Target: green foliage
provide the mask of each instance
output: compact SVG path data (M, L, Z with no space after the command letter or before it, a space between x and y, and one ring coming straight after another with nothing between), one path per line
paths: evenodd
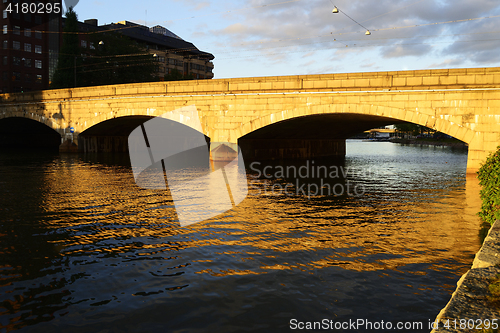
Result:
M411 133L412 135L416 135L419 133L420 133L419 125L418 125L411 123L403 123L401 124L396 124L395 127L398 131L406 133Z
M413 135L416 135L421 134L425 132L433 132L435 131L427 127L412 123L402 123L400 124L396 124L395 127L398 131L405 133L409 133Z
M106 32L104 33L97 33L90 36L89 41L94 48L93 50L89 50L89 56L83 56L81 62L77 78L78 81L77 86L88 86L118 84L146 82L154 81L158 79L154 74L157 66L153 56L144 48L140 44L121 34L113 32Z
M494 282L489 285L489 291L491 295L490 297L489 295L489 300L492 302L499 302L500 300L500 281L497 276L497 278Z
M58 59L58 64L51 84L51 88L64 88L73 87L74 85L75 59L80 53L78 34L77 15L71 6L66 14L66 18L64 30L63 40Z
M66 14L63 42L59 56L57 67L50 88L65 88L115 84L147 82L159 80L155 73L157 66L152 55L142 45L119 33L108 31L90 34L88 38L89 44L85 49L80 48L79 44L77 15L71 8Z
M194 76L190 75L184 75L178 70L174 68L175 69L172 69L171 73L167 75L165 75L165 81L172 81L187 80L194 79Z
M480 194L482 201L482 205L481 210L478 214L484 221L493 224L498 219L500 219L500 145L496 152L492 153L481 167L478 174L479 183L482 187Z

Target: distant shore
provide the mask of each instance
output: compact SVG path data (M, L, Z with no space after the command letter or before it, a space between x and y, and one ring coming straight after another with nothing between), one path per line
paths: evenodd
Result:
M390 141L394 143L409 144L419 145L442 146L446 146L458 148L467 148L468 146L467 144L461 141L454 139L443 139L439 140L435 139L410 139L394 138Z

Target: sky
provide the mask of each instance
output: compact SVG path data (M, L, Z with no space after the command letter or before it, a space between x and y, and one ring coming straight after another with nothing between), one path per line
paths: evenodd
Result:
M500 1L496 0L251 0L153 0L133 1L113 0L80 0L74 8L80 21L92 18L98 19L100 25L125 20L149 26L162 25L199 49L214 54L214 78L226 78L381 71L483 67L500 66ZM331 13L335 5L340 13ZM366 35L367 29L372 34Z

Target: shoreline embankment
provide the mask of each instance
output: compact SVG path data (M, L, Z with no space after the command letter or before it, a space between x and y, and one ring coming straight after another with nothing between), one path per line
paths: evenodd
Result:
M448 333L481 331L483 328L485 332L496 332L496 330L488 331L488 329L495 328L494 324L496 321L496 328L500 328L500 307L491 303L488 298L489 294L489 287L491 283L500 273L500 220L497 220L490 229L480 249L477 253L473 262L471 269L464 274L457 283L457 287L450 300L446 306L442 309L436 318L435 323L438 327L433 329L431 333Z

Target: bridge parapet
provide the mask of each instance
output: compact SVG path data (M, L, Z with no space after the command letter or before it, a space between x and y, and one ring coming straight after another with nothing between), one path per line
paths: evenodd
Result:
M149 96L166 94L171 95L185 94L189 95L206 94L273 93L301 91L308 92L339 91L370 91L385 90L389 91L406 90L481 89L500 88L500 67L486 68L444 69L401 71L350 73L264 77L178 81L125 84L67 89L50 90L34 92L7 94L2 95L4 103L15 102L45 101L67 99L81 99L101 97Z

